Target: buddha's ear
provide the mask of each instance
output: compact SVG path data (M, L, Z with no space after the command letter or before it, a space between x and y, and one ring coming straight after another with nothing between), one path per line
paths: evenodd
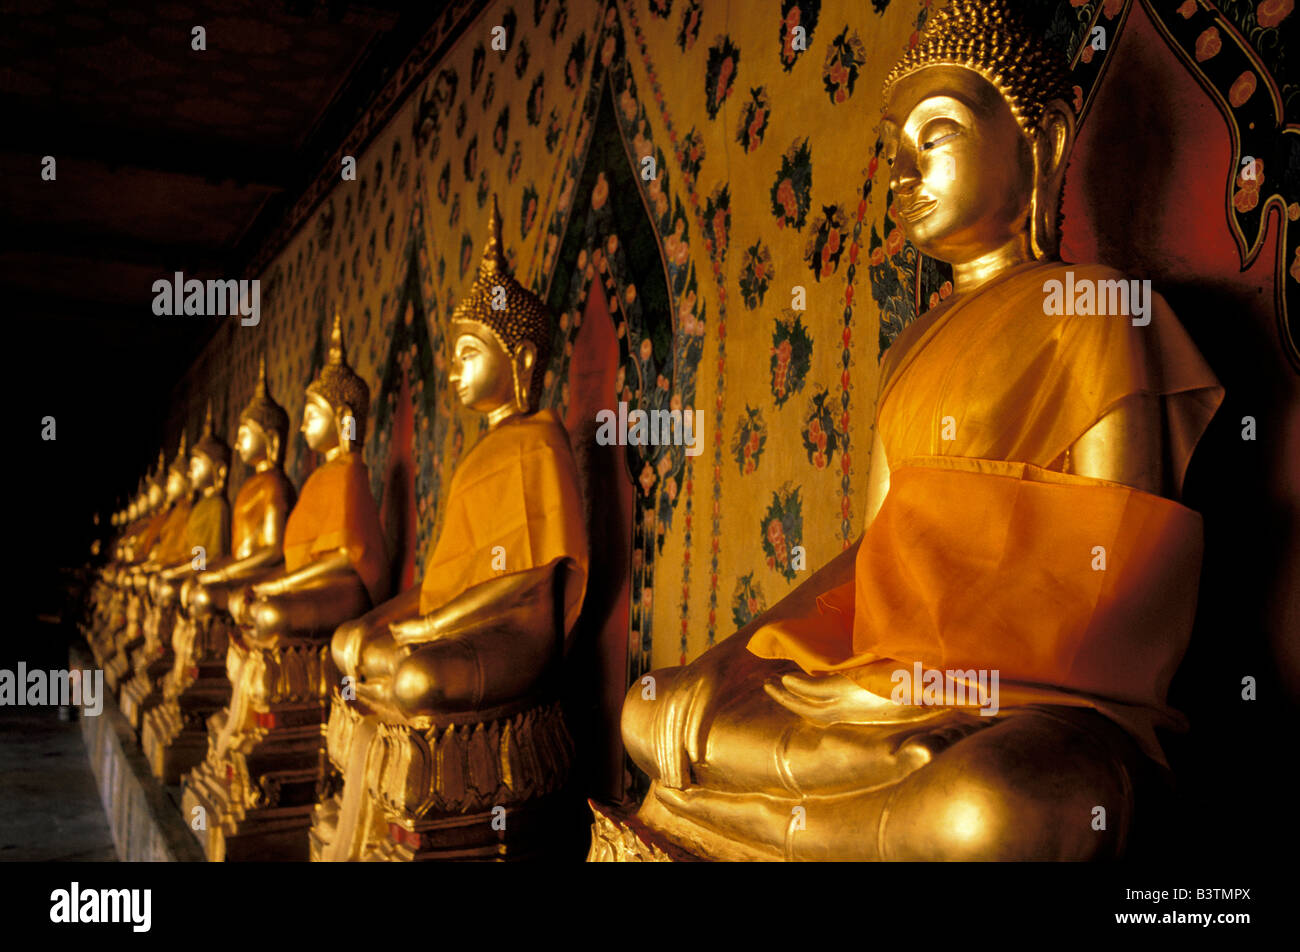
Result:
M516 368L516 394L520 409L526 412L529 408L531 399L530 388L532 377L532 372L537 356L536 346L530 341L524 341L516 346L514 357Z
M1039 259L1055 257L1059 248L1059 208L1067 163L1075 140L1076 124L1073 110L1063 100L1057 99L1046 104L1033 138L1034 180L1031 217L1031 242L1034 254Z
M527 371L531 371L536 360L537 354L536 346L530 341L523 341L515 348L515 359L520 368Z
M340 444L349 446L356 437L358 426L353 409L350 404L342 403L336 411ZM352 422L352 435L350 440L346 434L347 422L350 418Z
M224 463L219 463L216 468L215 477L214 481L217 487L224 487L228 473L228 465Z
M281 442L280 433L267 431L265 434L265 441L267 449L267 457L273 462L278 463L282 460L280 456Z

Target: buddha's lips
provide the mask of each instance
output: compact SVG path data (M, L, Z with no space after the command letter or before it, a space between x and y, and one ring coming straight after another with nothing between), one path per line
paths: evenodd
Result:
M914 222L919 220L927 215L937 207L938 201L932 199L928 200L921 200L913 203L905 209L900 211L900 216L910 222Z

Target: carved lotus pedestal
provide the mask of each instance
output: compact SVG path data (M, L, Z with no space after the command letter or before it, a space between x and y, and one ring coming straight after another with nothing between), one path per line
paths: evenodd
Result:
M581 848L581 803L566 791L574 751L559 702L532 699L468 714L422 719L418 726L387 721L342 699L335 691L327 733L329 757L345 780L341 791L323 799L316 810L311 833L312 860L352 858L359 861L508 860L560 857ZM338 852L332 847L340 829L353 831L349 848Z
M701 861L701 858L687 852L658 834L639 820L634 811L628 811L588 800L593 817L590 847L587 862L680 862Z
M208 720L229 704L232 691L226 668L229 634L233 624L228 615L221 613L198 618L178 617L173 630L173 665L163 682L162 703L145 715L142 742L154 776L167 785L178 784L182 776L202 762L208 745Z
M147 610L147 602L142 594L133 592L127 597L124 626L115 633L113 645L103 665L106 685L114 697L118 697L126 679L133 670L133 655L144 644L143 623Z
M328 710L328 686L336 680L326 632L315 638L282 638L271 648L254 647L232 636L227 656L227 673L233 689L229 705L209 719L207 753L202 763L184 777L183 814L192 827L201 822L204 829L198 830L208 861L308 860L308 834L314 805L332 783L323 730Z
M149 610L142 626L145 641L132 657L133 675L123 686L118 705L134 730L141 730L144 715L154 709L162 700L162 682L171 670L173 662L172 635L178 612L176 604L164 605L155 603Z

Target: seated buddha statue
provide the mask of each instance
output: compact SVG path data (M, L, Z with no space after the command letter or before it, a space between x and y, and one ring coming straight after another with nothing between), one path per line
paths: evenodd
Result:
M210 718L206 759L184 778L184 811L203 806L207 820L205 848L209 859L305 859L310 813L329 771L322 744L329 689L336 679L329 653L329 636L340 623L365 613L389 595L390 577L386 548L362 452L369 402L369 388L347 363L339 316L335 316L326 364L307 389L301 431L311 449L324 457L307 481L283 528L283 565L266 577L248 577L228 595L227 606L238 630L230 636L226 669L233 689L228 706Z
M289 423L287 412L269 394L265 358L261 359L255 395L241 413L235 447L244 463L254 471L241 485L233 506L230 554L207 561L206 569L187 576L180 593L180 612L173 629L173 666L163 686L163 703L145 719L144 746L155 775L170 785L200 761L206 748L206 719L226 706L232 690L226 669L229 632L232 624L227 608L230 593L280 571L283 561L284 528L297 493L282 467Z
M229 545L230 510L225 491L230 459L230 448L213 434L212 405L209 401L200 437L189 456L188 477L192 500L187 508L178 506L168 521L169 527L177 513L184 511L186 520L178 532L165 529L158 559L159 565L151 585L151 606L144 625L145 643L133 660L135 674L124 690L121 699L121 710L135 729L143 730L143 715L157 706L162 700L162 681L173 666L173 633L180 609L179 599L181 587L207 564L207 559L220 560L224 558Z
M953 265L955 294L906 327L883 356L863 536L767 612L687 665L655 671L627 694L621 726L628 753L652 781L635 821L599 809L591 858L645 858L656 850L715 860L1076 860L1114 857L1129 847L1137 795L1165 777L1157 726L1177 727L1182 717L1167 705L1168 684L1186 648L1194 615L1202 540L1201 517L1178 502L1190 457L1224 393L1164 300L1154 295L1144 318L1063 314L1044 303L1071 271L1075 288L1125 277L1111 268L1058 261L1059 199L1076 125L1065 99L1064 64L998 0L955 0L936 15L886 78L883 126L896 219L920 252Z
M568 778L571 744L559 705L555 681L585 594L588 556L575 461L561 420L537 403L550 348L552 321L546 306L508 273L501 242L499 213L494 201L487 244L474 284L450 318L451 382L465 407L486 416L487 431L459 463L448 487L440 533L424 561L422 583L336 630L331 644L335 665L353 691L335 690L327 735L330 757L344 778L342 794L323 798L312 825L312 858L329 860L515 857L540 853L538 829L560 826L543 818Z
M157 468L141 479L135 496L130 499L123 513L123 528L114 548L114 559L105 569L103 578L108 593L102 603L104 607L91 633L90 644L98 665L103 668L116 653L118 640L127 624L127 612L135 598L138 610L138 601L135 591L135 567L146 559L156 541L165 517L165 476L167 469L164 452L160 451Z
M182 432L176 456L166 473L161 505L154 511L150 520L131 544L132 561L127 570L125 584L129 592L127 624L118 638L115 652L105 666L105 683L116 697L134 670L135 657L146 641L146 624L151 623L151 615L158 591L158 571L181 557L184 552L184 530L192 504L186 433Z

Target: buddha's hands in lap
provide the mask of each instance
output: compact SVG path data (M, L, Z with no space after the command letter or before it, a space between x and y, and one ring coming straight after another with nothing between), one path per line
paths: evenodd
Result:
M866 690L847 677L838 674L812 675L799 671L768 679L764 685L765 692L783 707L813 723L823 726L839 724L882 725L928 719L940 712L942 708L900 704Z

